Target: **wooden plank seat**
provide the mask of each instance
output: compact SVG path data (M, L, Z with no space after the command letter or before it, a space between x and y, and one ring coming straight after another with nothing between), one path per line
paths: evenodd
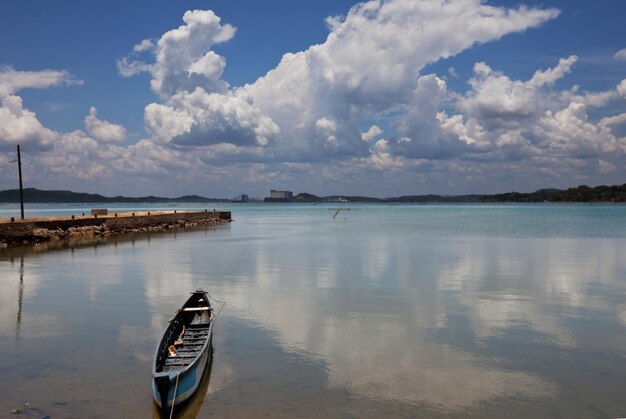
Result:
M210 324L208 323L199 323L195 324L191 324L187 326L187 329L193 330L197 330L201 331L203 330L208 331L210 328Z
M188 358L186 359L182 359L175 361L170 361L166 362L165 366L185 366L191 364L193 361L193 359Z
M175 357L171 357L174 358L182 356L196 356L202 352L200 351L178 351L177 355Z
M183 338L192 337L197 338L201 338L205 339L208 337L208 333L209 332L205 331L186 330L184 334L183 333Z
M190 365L192 360L188 359L189 360L180 360L183 362L167 362L165 365L165 367L178 367L176 368L184 367L188 365Z
M183 337L183 341L194 340L205 340L207 339L207 335L202 335L204 336L190 334L188 335L184 335Z
M175 358L167 358L165 361L165 365L166 367L170 367L174 365L187 365L192 363L195 358L196 357L187 357L181 358L177 357Z
M186 355L178 355L171 360L168 365L170 365L184 361L186 362L190 362L194 360L198 357L198 353L194 354Z
M200 346L204 343L202 341L206 340L206 338L199 339L197 338L190 338L185 337L182 341L182 345L188 346L191 345L196 346ZM178 344L177 347L179 346Z
M197 332L190 330L189 331L185 331L187 332L182 336L186 337L191 336L197 337L208 338L208 333L202 331L198 332Z
M185 329L185 333L194 333L199 334L201 333L205 335L209 332L209 330L204 328L198 328L188 327Z
M198 353L202 351L202 346L192 347L194 346L179 346L177 350L177 353L181 353L182 352L186 353L193 352L198 352Z
M186 343L182 342L184 343L178 347L177 350L177 351L182 350L186 350L184 349L190 350L201 351L202 349L202 345L198 345L198 342L192 342Z
M187 307L182 310L186 312L193 311L210 311L213 309L210 307Z
M180 364L182 365L166 365L163 367L163 371L165 372L170 371L174 371L182 369L180 368L187 366L184 364Z
M199 337L185 336L183 339L183 343L194 343L199 345L201 342L206 340L206 337Z
M209 332L211 332L209 330L195 329L188 329L185 331L185 335L190 335L192 334L198 336L202 336L207 337Z
M183 340L182 345L178 345L177 347L179 347L186 344L186 346L192 345L199 346L203 345L205 340L207 339L203 338L192 338L188 337Z

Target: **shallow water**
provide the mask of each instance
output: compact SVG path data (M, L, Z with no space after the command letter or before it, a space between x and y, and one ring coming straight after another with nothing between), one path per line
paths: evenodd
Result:
M233 224L180 232L116 237L102 242L45 251L41 248L0 249L0 416L28 402L55 417L151 417L155 415L150 392L151 358L168 319L194 289L201 287L226 304L216 322L213 363L206 391L181 416L186 417L460 417L618 417L626 415L626 219L626 205L348 205L333 219L337 205L249 205L220 206L233 211ZM31 215L80 213L81 206L43 205L26 208ZM14 207L2 206L0 217L13 216ZM178 208L200 208L193 204L181 204Z

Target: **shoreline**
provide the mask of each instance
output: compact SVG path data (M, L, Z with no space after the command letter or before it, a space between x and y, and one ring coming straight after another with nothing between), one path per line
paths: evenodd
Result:
M6 218L0 219L0 248L63 240L72 241L132 233L164 231L174 229L178 230L182 228L231 222L231 211L209 211L205 209L204 211L180 211L176 210L138 211L133 212L129 211L98 215L32 217L21 220L13 218Z

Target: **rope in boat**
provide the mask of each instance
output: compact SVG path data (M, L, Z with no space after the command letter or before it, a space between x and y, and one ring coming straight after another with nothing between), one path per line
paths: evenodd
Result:
M222 304L226 304L226 302L221 301L213 297L209 294L207 292L207 296L211 299L217 302Z
M174 395L171 408L170 413L169 419L172 419L172 417L174 409L176 396L177 388L179 377L179 372L177 372L176 379L176 383L175 388ZM163 405L163 400L162 403Z

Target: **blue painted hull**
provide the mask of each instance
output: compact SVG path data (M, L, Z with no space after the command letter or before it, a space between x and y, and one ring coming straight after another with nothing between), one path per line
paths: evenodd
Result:
M211 340L209 337L209 344L206 351L199 357L196 363L186 369L184 374L179 372L178 383L177 382L176 373L163 373L162 376L168 376L170 381L170 386L166 403L164 408L171 408L172 403L176 406L185 402L194 394L198 387L205 369L208 358L208 349ZM152 384L153 397L159 407L163 408L162 400L154 380L153 379Z

